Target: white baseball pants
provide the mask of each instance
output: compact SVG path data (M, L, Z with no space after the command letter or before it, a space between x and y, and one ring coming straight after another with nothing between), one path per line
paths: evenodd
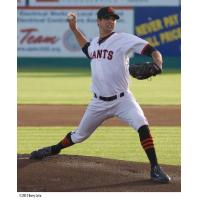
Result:
M95 130L96 128L102 124L105 120L113 117L117 117L126 122L131 126L137 131L140 127L144 125L148 125L148 122L140 106L135 99L133 95L130 91L126 91L128 92L125 92L123 97L119 97L116 99L112 101L103 101L99 99L94 97L88 106L80 123L78 127L75 131L72 132L71 138L74 143L79 143L83 141L89 137Z

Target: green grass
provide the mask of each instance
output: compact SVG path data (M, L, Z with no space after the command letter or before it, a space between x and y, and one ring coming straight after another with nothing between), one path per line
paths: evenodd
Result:
M63 154L83 155L92 156L122 160L134 161L141 162L148 162L145 154L140 144L138 136L136 132L132 128L128 127L100 127L88 139L81 143L73 146L62 151ZM29 153L34 150L38 148L51 145L56 143L62 139L68 131L73 130L73 127L18 127L17 148L17 152L22 154L23 153ZM165 164L180 165L180 159L181 155L180 148L180 127L153 127L151 128L158 157L160 163Z
M18 71L18 85L17 89L18 93L18 104L88 104L92 96L90 89L91 82L90 71L86 70L80 70L78 67L73 70L68 70L64 69L56 71ZM154 105L158 104L167 105L176 105L180 104L180 73L163 73L161 76L154 77L150 80L139 81L135 79L131 79L130 89L132 90L136 98L140 104L150 104Z

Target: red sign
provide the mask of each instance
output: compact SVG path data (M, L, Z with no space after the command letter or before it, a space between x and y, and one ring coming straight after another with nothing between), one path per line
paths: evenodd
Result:
M55 36L38 35L35 35L35 33L39 31L38 30L37 28L29 28L27 29L22 29L19 31L25 34L23 35L22 36L22 37L20 41L20 44L26 43L29 44L36 44L41 43L39 44L43 43L48 44L46 43L51 44L55 44L59 39Z

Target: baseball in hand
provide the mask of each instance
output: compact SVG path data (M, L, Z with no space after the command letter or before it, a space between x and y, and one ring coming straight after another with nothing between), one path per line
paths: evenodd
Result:
M66 19L68 21L72 20L74 18L73 13L68 13Z

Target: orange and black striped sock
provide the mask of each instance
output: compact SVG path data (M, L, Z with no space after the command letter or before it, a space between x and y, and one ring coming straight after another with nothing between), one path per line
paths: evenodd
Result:
M57 144L61 146L61 148L65 148L73 145L74 143L72 141L71 136L71 132L69 133Z
M53 153L57 154L55 153L60 152L61 149L71 146L74 144L71 139L71 132L69 133L57 144L52 146L52 153Z
M150 133L149 127L146 125L143 126L138 130L141 144L151 164L151 168L152 167L158 164L157 159L156 153L155 151L153 139Z
M141 144L144 150L147 151L149 149L154 148L154 145L153 140L151 134L148 134L150 135L146 137L149 137L143 140L141 140Z

